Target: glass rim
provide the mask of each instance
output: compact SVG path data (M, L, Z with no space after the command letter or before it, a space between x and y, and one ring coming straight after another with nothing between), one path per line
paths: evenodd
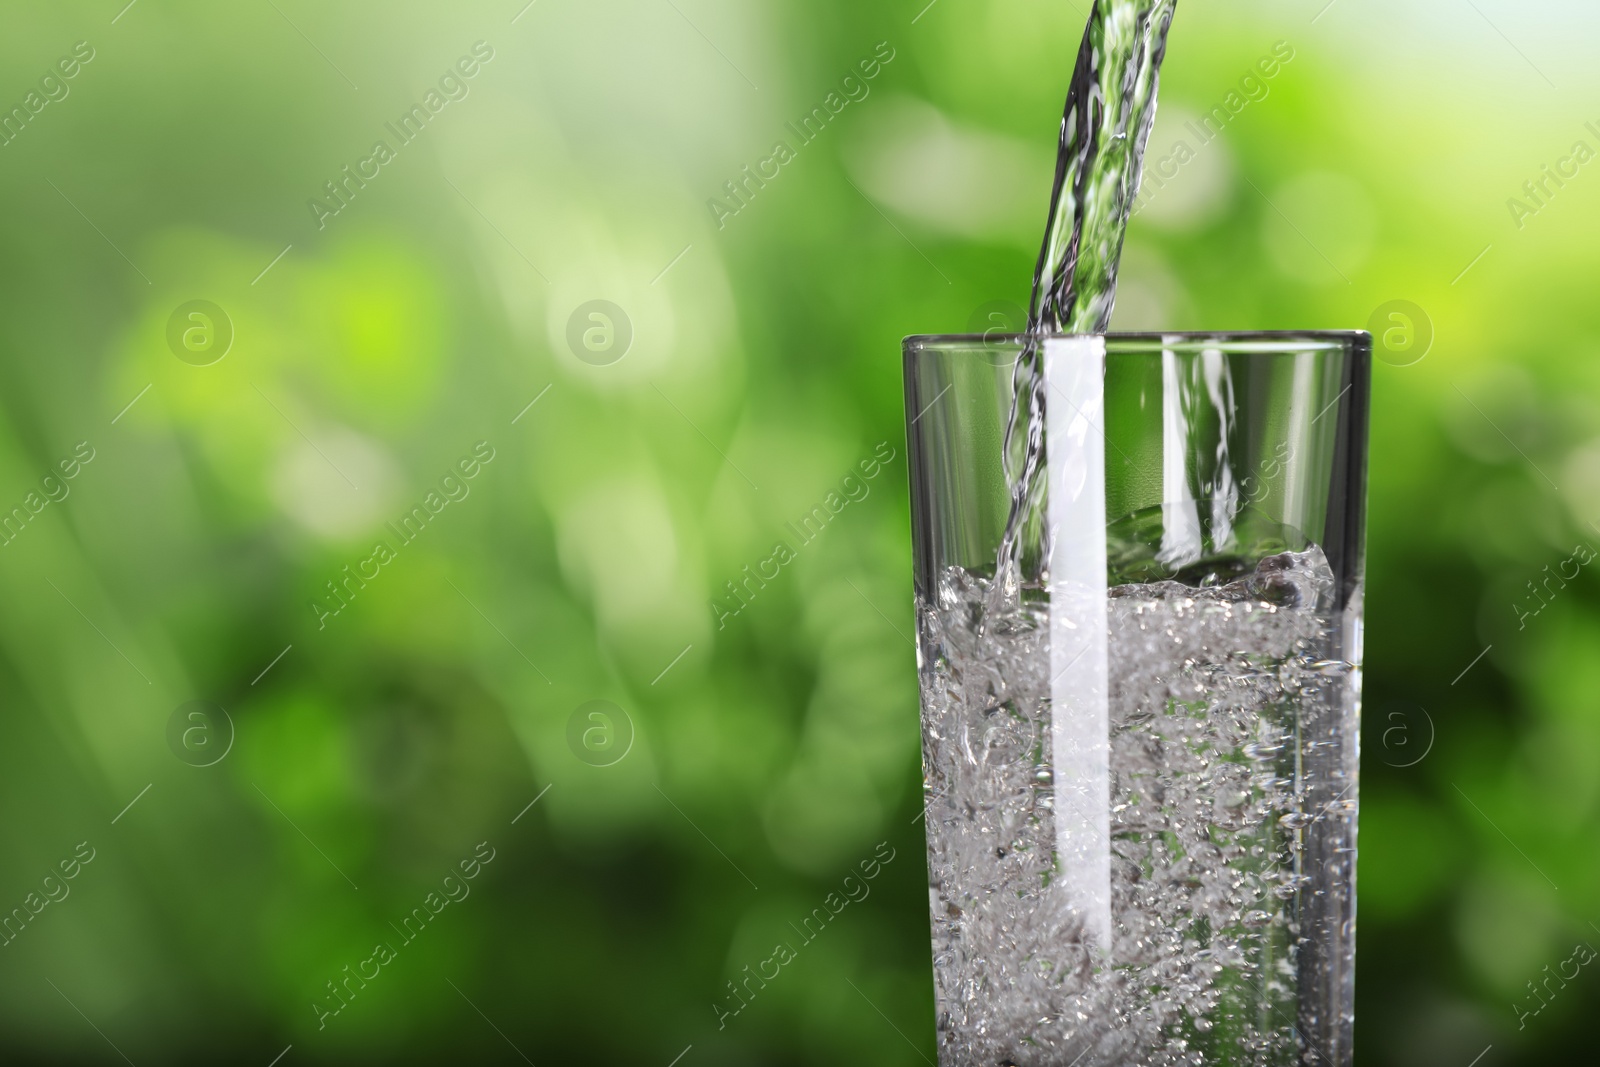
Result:
M1276 345L1311 342L1337 346L1370 344L1371 334L1364 330L1306 330L1302 331L1229 331L1113 332L1090 334L1044 333L997 333L908 335L901 340L904 349L968 346L1022 346L1031 341L1091 338L1101 338L1110 343L1127 342L1142 344L1189 344L1208 342L1231 345L1240 344Z

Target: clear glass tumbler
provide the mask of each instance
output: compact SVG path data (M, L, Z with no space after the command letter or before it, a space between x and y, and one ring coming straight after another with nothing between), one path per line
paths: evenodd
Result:
M1351 1064L1361 626L1370 337L1363 333L913 337L904 342L932 929L940 1067ZM1043 461L1003 574L997 566L1028 444L1027 398L1035 397Z

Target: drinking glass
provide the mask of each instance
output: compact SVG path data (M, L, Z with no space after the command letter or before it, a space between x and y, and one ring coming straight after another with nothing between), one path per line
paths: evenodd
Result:
M932 934L940 1067L1351 1064L1359 711L1366 453L1371 339L1365 332L910 337L904 343Z

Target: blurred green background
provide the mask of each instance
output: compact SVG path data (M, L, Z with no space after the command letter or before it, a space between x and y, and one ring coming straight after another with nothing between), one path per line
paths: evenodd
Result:
M304 0L107 0L9 6L0 40L0 272L0 812L0 1058L35 1063L304 1063L919 1064L931 1057L933 1017L921 827L899 338L994 325L1025 298L1048 194L1053 137L1087 1L536 0L317 4ZM1362 1065L1574 1063L1600 976L1531 988L1600 937L1600 592L1588 561L1600 542L1600 307L1592 297L1600 207L1593 7L1489 0L1181 3L1150 160L1172 160L1130 229L1119 328L1358 328L1398 331L1375 370L1357 1030ZM856 898L736 1016L726 988L855 872ZM809 542L787 529L833 493L848 504ZM833 94L839 114L803 138L790 128ZM746 567L779 575L733 601ZM1220 106L1204 144L1190 126Z

